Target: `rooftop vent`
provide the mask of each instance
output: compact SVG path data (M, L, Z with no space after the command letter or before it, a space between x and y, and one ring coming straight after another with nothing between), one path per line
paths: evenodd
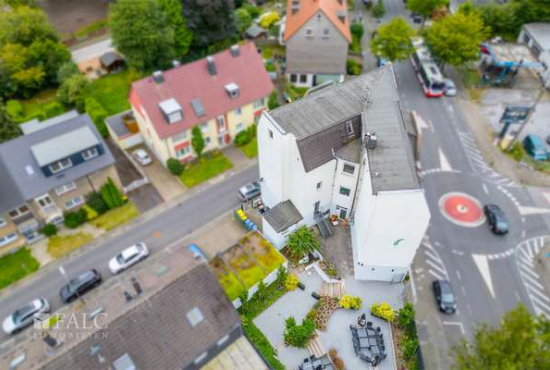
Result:
M231 83L224 86L230 98L233 99L238 98L240 93L238 85L234 83Z
M233 57L237 57L241 54L240 53L239 45L232 45L230 49L231 54Z
M195 113L197 117L201 117L205 115L206 113L204 107L203 107L200 99L198 98L196 98L191 100L191 104Z
M217 74L215 62L214 57L210 56L206 57L208 70L210 75L215 75Z
M194 327L204 320L204 317L202 313L198 307L195 307L189 311L186 315L190 325Z
M347 15L347 12L344 10L339 10L337 13L337 15L339 19L342 23L345 23Z
M155 71L153 74L153 79L155 83L159 84L164 82L164 77L162 71Z
M377 146L377 137L375 132L371 132L373 133L367 133L367 148L370 149L375 149Z
M183 119L183 113L182 108L178 102L173 98L166 100L158 104L164 116L167 123L171 124L179 121Z
M176 59L172 61L172 64L174 68L180 67L181 65L180 61Z

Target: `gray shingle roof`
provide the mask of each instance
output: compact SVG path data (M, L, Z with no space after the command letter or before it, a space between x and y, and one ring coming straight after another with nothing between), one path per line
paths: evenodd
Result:
M335 156L346 161L351 162L358 164L360 162L361 154L361 147L362 143L360 137L350 142L335 153Z
M128 128L124 122L123 117L127 115L133 116L133 111L130 109L109 117L105 119L105 122L111 129L119 138L130 133L131 133Z
M217 281L204 263L200 264L124 315L110 322L107 329L101 329L97 335L92 335L44 366L45 370L71 369L90 370L107 368L123 355L128 354L137 369L183 369L212 346L216 346L216 342L240 325L239 317ZM204 317L203 321L194 326L190 324L185 314L197 306ZM98 356L90 355L90 349L95 346L100 346L100 353L104 360L103 366L99 363Z
M50 190L87 175L93 173L113 164L115 160L106 145L102 145L105 153L90 160L66 170L55 176L45 177L31 151L31 147L62 135L68 132L87 127L99 142L104 143L88 115L81 115L50 127L25 135L4 143L0 144L0 213L8 211L37 196L44 194Z
M42 167L97 145L100 143L98 139L87 125L55 137L32 146L30 148L38 165Z
M534 40L540 45L543 50L550 50L550 23L545 23L539 22L541 23L534 23L524 24L523 26L529 33Z
M264 217L276 232L280 232L295 224L303 219L303 217L298 210L294 205L290 199L286 201L278 204L274 207L267 211L264 215Z
M25 135L41 130L73 118L77 117L79 114L77 110L72 110L65 113L49 119L42 121L37 120L39 119L34 119L20 125L21 129Z

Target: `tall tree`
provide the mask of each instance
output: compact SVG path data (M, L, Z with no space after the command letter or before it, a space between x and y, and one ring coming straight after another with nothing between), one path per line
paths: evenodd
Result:
M449 0L407 0L407 8L413 12L421 15L423 19L422 23L422 27L424 26L425 20L433 14L434 10L441 7L445 7L449 4Z
M179 56L184 56L189 51L193 38L193 33L187 26L187 22L183 15L183 12L181 0L158 0L161 7L167 16L174 30L174 38L176 54Z
M235 21L237 30L239 34L241 34L245 32L247 28L251 25L252 21L252 17L251 16L245 8L240 8L235 11Z
M201 157L203 151L205 147L205 141L203 137L202 132L199 126L195 126L192 130L192 136L191 143L194 150L198 157Z
M479 56L479 44L486 39L489 33L488 28L484 26L483 22L480 16L474 12L468 14L460 11L455 14L443 17L440 21L434 23L427 31L427 42L435 57L439 60L442 70L446 64L450 64L454 66L460 66L467 62L477 60Z
M236 28L234 18L234 4L233 0L182 0L183 6L183 13L188 22L188 26L194 33L193 46L199 49L203 49L210 45L220 41L234 36L236 32Z
M174 33L173 27L168 20L167 16L160 6L157 0L119 0L110 5L109 15L113 44L126 58L129 65L143 72L167 68L176 55Z
M13 122L11 118L7 112L6 108L2 100L0 100L0 143L13 139L21 135L21 133L17 124Z
M414 50L414 48L411 43L410 38L414 35L414 31L408 23L401 17L397 17L384 25L380 26L376 35L371 42L371 47L373 54L377 55L393 62L394 61L405 59L411 55Z
M20 44L24 46L29 46L37 39L48 39L59 42L59 38L55 30L48 20L45 14L41 9L35 8L31 8L27 6L21 6L9 11L0 12L0 46L10 43L15 44Z
M524 306L520 305L516 309L505 314L501 321L500 327L494 328L484 325L479 326L474 333L473 343L469 343L464 340L455 348L458 369L463 370L494 369L550 369L550 321L543 316L533 317Z

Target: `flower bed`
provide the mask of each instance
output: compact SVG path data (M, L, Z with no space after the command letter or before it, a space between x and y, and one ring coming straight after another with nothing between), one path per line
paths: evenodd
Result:
M318 308L317 306L314 321L316 327L320 330L325 331L328 324L329 319L333 312L340 308L339 302L337 298L324 296L320 298Z

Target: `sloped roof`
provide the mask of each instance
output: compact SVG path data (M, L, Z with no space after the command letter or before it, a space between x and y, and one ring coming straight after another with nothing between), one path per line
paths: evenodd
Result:
M280 232L285 230L289 227L295 224L303 219L303 217L299 211L294 205L291 200L286 200L267 211L264 215L264 217L276 232Z
M247 104L268 96L274 87L265 69L263 61L252 42L239 46L239 56L233 56L229 49L213 55L217 73L213 75L209 74L206 58L196 61L163 72L164 82L158 84L150 77L134 82L130 94L130 101L139 114L142 114L141 109L145 110L153 125L159 137L163 139L173 135ZM183 119L172 124L167 123L159 107L159 103L174 98L181 106L183 110ZM240 90L238 98L230 98L224 87L232 82L238 85ZM194 110L191 101L199 98L206 113L199 117Z
M524 24L523 27L525 29L529 32L531 36L540 46L544 50L550 50L550 23L544 23L540 22L538 23L534 23Z
M347 8L347 1L343 0L340 4L339 0L299 0L299 10L293 14L292 6L293 0L287 0L287 7L285 28L284 35L284 40L287 41L294 34L314 15L319 11L323 12L332 23L349 42L352 40L351 35L349 18ZM344 12L346 15L344 23L338 18L338 14Z

